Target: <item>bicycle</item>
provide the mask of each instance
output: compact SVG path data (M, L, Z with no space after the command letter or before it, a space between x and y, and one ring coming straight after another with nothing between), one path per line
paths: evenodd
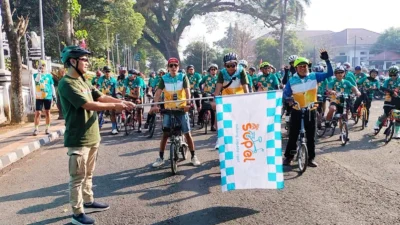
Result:
M194 110L195 110L193 102L190 102L190 106L189 113L190 123L193 128L195 125L195 115Z
M108 110L104 111L100 111L98 114L98 119L99 129L101 130L103 125L106 123L105 118L106 117L110 116L110 114Z
M133 109L129 111L125 111L125 122L124 120L125 134L127 135L131 134L132 131L135 130L136 124L138 123L138 119L136 117L136 110L138 109ZM126 101L132 101L132 98L128 97L125 97Z
M330 126L325 125L325 129L332 129L330 136L332 137L334 135L336 127L338 122L341 124L340 131L340 139L343 147L344 146L345 146L349 140L348 137L349 132L348 131L348 119L347 110L348 112L347 105L347 101L349 98L348 96L344 96L344 94L342 93L337 92L336 95L336 99L340 99L340 102L344 102L339 104L344 107L343 108L343 113L335 113L333 118L329 125Z
M308 155L308 151L306 137L305 132L306 134L304 122L305 113L309 111L309 116L311 119L311 109L313 109L318 102L314 102L312 103L311 103L306 107L300 109L301 111L301 125L300 132L298 137L297 146L295 157L297 162L298 162L298 168L300 173L304 173L306 171L308 164L308 160L309 156ZM299 105L299 104L296 100L294 103L295 105Z
M211 118L211 114L210 110L213 110L210 104L210 99L206 99L203 101L202 108L206 110L205 111L202 118L202 121L200 129L205 128L205 134L209 133L208 132L208 125L210 124ZM208 97L212 96L210 94L205 92L205 93L202 94L203 97Z
M362 121L361 127L362 125L362 131L365 127L368 116L368 113L365 100L368 99L368 92L365 92L364 88L360 88L360 92L362 93L363 98L360 105L357 109L357 114L354 120L356 125L360 119L361 117L361 123Z
M383 127L387 127L384 132L385 136L385 144L388 144L391 140L393 136L395 128L395 124L396 120L399 124L400 122L400 110L392 109L389 114L389 117L386 118L385 121L383 121L379 127L379 129L374 131L374 135L376 136L380 131Z
M169 115L170 121L170 164L173 175L177 174L178 170L178 166L177 164L180 159L182 161L187 159L188 155L187 150L188 152L188 146L184 137L181 130L181 122L174 117L177 115L183 115L181 114L185 112L182 110L173 110L161 109L160 112ZM181 158L180 156L178 153L181 153Z

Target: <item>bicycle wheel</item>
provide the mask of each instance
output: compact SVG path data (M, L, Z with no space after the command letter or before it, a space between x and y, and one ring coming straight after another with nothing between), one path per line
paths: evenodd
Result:
M393 136L394 132L394 123L391 121L388 127L389 128L386 128L384 133L385 135L385 144L388 144L391 140Z
M347 122L342 122L342 126L340 135L340 139L343 147L344 146L347 144L348 140L348 129Z
M149 138L152 138L153 137L156 125L156 115L152 115L151 120L150 118L149 129Z
M336 127L336 124L333 124L332 122L331 127L332 130L330 136L331 137L334 135Z
M125 126L125 134L128 135L133 131L133 125L132 127L133 121L133 119L131 114L129 115L128 115L125 121L124 128Z
M173 141L170 146L170 156L171 170L174 176L177 172L177 160L178 162L177 147L176 145Z
M308 164L308 149L305 143L302 143L301 146L298 147L297 152L297 157L299 172L304 173L306 171Z
M362 129L365 129L365 127L367 119L367 110L364 108L363 107L362 114Z
M377 90L375 90L374 93L374 98L377 100L381 100L382 99L384 95L381 91Z
M185 161L188 157L188 147L185 136L183 134L182 139L182 146L181 144L182 156Z
M124 124L122 120L122 116L123 115L119 114L116 116L117 130L119 132L121 131L123 126L124 126Z
M316 132L318 137L322 137L325 133L326 131L325 120L324 122L323 117L318 111L317 114L317 123Z

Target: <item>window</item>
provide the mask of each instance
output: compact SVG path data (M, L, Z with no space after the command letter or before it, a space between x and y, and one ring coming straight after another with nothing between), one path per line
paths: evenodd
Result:
M367 57L361 57L360 60L363 61L367 61Z
M340 56L345 56L347 54L345 53L339 53Z
M366 55L366 52L360 52L360 55Z

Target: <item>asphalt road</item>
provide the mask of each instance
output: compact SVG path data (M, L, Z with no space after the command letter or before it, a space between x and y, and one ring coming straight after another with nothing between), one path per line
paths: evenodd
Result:
M382 102L374 102L372 106L371 124L367 130L360 131L359 126L351 127L350 143L344 147L340 146L337 135L331 138L323 138L318 141L318 154L316 160L319 164L319 168L310 168L301 176L292 168L285 168L285 188L281 190L242 190L225 193L221 193L218 154L213 148L216 140L215 133L204 135L202 131L194 131L195 143L202 166L196 168L191 166L188 161L180 163L180 174L172 177L168 166L160 169L152 169L151 165L157 157L160 134L159 130L153 139L147 139L145 134L109 136L110 124L106 124L102 134L103 138L94 179L94 191L96 200L109 203L112 208L108 211L92 214L98 224L189 224L193 225L224 224L400 224L399 184L400 180L400 157L399 142L394 140L384 147L382 142L383 136L371 137L373 123L382 111ZM60 140L38 151L0 172L0 224L69 224L71 212L68 202L68 158Z

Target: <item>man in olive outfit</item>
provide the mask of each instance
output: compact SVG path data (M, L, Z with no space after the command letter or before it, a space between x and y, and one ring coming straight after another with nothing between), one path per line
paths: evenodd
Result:
M62 61L68 70L67 75L60 81L58 89L59 94L66 126L64 137L64 146L68 148L70 181L69 184L70 202L73 211L72 224L85 225L90 224L94 224L94 220L86 215L84 211L101 211L109 209L109 205L93 201L92 180L100 141L100 135L97 115L96 111L113 110L121 111L124 110L132 110L135 106L133 103L127 102L104 95L92 86L90 82L85 80L83 74L87 72L89 64L88 56L92 53L78 46L69 46L64 48L61 54Z

